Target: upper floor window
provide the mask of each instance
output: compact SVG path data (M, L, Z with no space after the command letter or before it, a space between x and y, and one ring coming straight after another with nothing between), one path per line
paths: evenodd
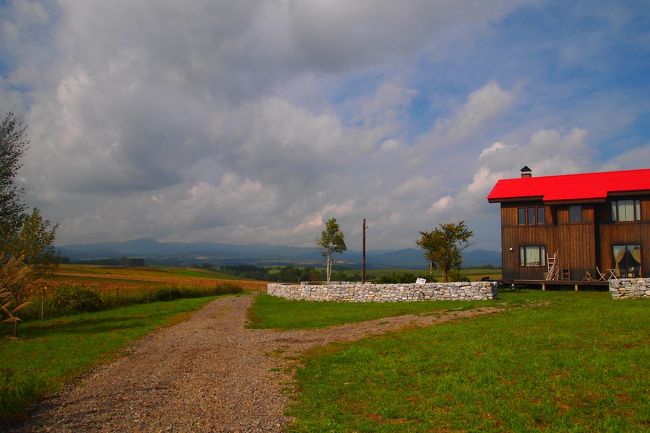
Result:
M582 222L582 206L578 205L571 205L573 206L569 206L569 221L572 223L578 223Z
M532 206L526 207L518 208L518 225L541 225L545 224L545 212L543 206Z
M638 221L641 219L640 204L640 200L615 200L611 202L612 208L612 221L617 222L634 221Z

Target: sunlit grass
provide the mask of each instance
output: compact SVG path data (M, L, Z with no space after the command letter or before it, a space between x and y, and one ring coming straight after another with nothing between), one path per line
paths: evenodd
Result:
M442 310L456 310L469 309L484 306L502 306L533 302L545 299L545 293L536 292L526 297L512 297L488 301L440 301L418 302L352 303L297 301L289 300L264 294L257 297L249 312L250 326L254 328L303 329L317 328L346 323L350 323L408 314L424 314Z
M367 339L357 343L332 345L314 351L305 358L306 366L298 372L298 385L301 392L290 412L297 418L291 432L546 432L637 432L650 430L650 301L613 301L608 293L524 293L503 294L503 300L530 299L545 300L548 305L531 308L512 308L507 313L459 321L418 330Z

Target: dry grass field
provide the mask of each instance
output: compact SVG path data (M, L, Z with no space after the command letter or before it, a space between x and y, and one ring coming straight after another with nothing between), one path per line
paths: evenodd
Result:
M49 289L65 285L80 285L106 295L117 294L123 295L138 294L163 289L197 289L213 287L217 284L230 283L235 284L247 290L262 290L266 289L266 283L260 281L241 279L217 271L191 268L157 267L131 268L112 267L89 265L61 265L54 276L44 282Z

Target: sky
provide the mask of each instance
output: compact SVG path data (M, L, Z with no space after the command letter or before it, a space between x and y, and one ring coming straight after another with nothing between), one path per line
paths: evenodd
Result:
M362 218L368 219L368 249L413 248L420 232L448 222L464 220L473 231L472 249L500 249L499 206L485 200L497 179L518 177L521 166L530 166L534 176L650 167L650 1L608 1L318 0L310 1L118 0L0 1L0 111L13 110L26 118L31 144L18 178L27 191L26 200L58 226L57 244L86 243L150 237L162 241L252 243L313 246L328 218L337 218L350 249L360 249Z

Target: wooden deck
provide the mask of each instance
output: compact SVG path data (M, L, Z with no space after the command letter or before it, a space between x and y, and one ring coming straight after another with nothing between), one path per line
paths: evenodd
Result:
M543 290L554 288L558 288L573 287L576 292L582 288L601 289L609 287L609 281L578 280L500 280L504 286L518 287L516 286L524 286L531 287L529 286L539 287Z

